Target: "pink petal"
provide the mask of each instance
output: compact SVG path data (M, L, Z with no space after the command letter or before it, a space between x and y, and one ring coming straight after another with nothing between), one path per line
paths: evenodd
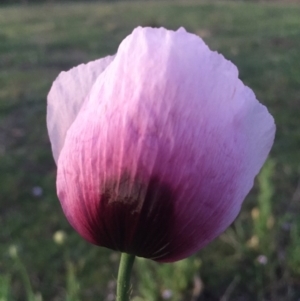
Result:
M233 221L237 215L244 199L253 185L253 181L266 159L274 140L275 129L274 120L265 107L257 101L253 92L238 79L238 72L235 66L221 55L211 51L200 38L181 29L175 32L164 29L138 28L121 43L115 58L96 80L82 109L68 131L58 162L57 189L63 209L70 223L85 239L95 244L163 262L171 262L187 257L204 246L225 230Z
M63 145L67 131L75 119L96 78L101 74L114 58L112 55L98 60L77 66L66 72L61 72L54 82L48 95L47 114L47 126L52 148L54 158L56 163Z

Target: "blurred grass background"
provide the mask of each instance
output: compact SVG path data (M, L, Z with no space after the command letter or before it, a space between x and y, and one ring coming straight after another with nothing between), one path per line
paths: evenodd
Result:
M183 26L189 31L201 36L212 49L220 52L238 66L241 79L254 90L259 100L267 106L275 118L277 126L276 141L269 160L258 177L254 188L246 200L239 218L221 237L189 259L173 264L159 264L141 259L136 262L134 268L132 298L136 301L156 301L160 300L183 301L251 301L256 300L275 301L300 301L300 127L300 6L296 4L266 2L254 3L247 1L220 2L186 1L154 1L99 3L51 3L7 6L0 6L0 301L39 301L44 300L67 301L92 300L114 300L119 254L105 249L92 246L85 242L72 230L62 213L55 189L55 177L56 169L51 153L45 125L46 97L53 81L59 72L106 55L115 53L121 40L137 26L162 26L173 29Z

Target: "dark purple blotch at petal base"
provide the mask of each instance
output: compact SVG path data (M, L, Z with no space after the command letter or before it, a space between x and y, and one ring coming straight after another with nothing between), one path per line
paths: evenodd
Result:
M123 252L134 254L138 256L154 259L163 257L170 252L170 240L172 232L174 204L175 196L171 188L168 184L160 182L158 177L152 176L148 183L143 183L137 179L131 180L129 176L125 175L119 179L108 181L105 186L101 195L98 207L99 218L94 220L95 225L90 225L90 235L98 245Z

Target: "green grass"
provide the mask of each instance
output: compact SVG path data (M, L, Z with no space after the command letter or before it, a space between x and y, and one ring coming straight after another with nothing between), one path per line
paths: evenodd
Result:
M263 170L253 190L245 202L241 214L233 226L217 240L201 251L194 257L176 265L161 265L139 261L135 263L134 280L133 297L137 300L162 300L163 292L172 292L171 300L190 300L197 286L201 292L199 300L245 301L252 300L292 301L300 299L300 192L296 190L300 172L300 5L258 4L238 2L189 3L147 2L109 4L76 4L0 7L0 248L0 300L8 301L23 300L108 300L114 293L119 254L108 250L94 247L85 242L71 229L62 213L55 191L55 176L56 168L51 155L45 124L46 96L54 79L61 70L66 70L80 63L115 53L121 40L138 25L161 26L176 29L180 26L203 37L211 48L222 53L239 67L241 79L247 83L275 117L277 128L276 140L269 162ZM53 236L57 231L65 231L66 237L62 244L55 243ZM42 188L42 194L35 197L32 190L37 187Z

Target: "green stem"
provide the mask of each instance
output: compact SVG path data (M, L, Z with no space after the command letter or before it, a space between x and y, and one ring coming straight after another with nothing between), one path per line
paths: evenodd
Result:
M135 257L134 255L127 254L122 252L119 268L117 284L117 292L116 301L129 301L130 285L130 276Z

